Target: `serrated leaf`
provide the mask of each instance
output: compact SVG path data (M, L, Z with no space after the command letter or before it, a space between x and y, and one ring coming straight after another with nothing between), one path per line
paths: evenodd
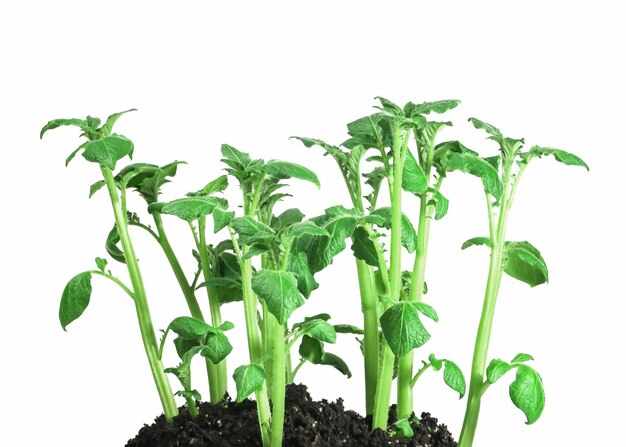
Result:
M472 246L476 246L485 245L489 247L491 247L492 246L490 238L484 237L475 237L470 239L469 239L462 244L461 249L463 250Z
M252 280L252 289L258 295L260 299L264 300L270 313L275 316L279 324L285 324L287 320L294 310L304 304L304 300L298 289L298 284L295 276L289 272L282 272L270 270L261 270Z
M61 126L75 126L83 129L86 125L84 120L73 118L68 119L55 119L50 121L41 129L40 134L40 140L46 132L53 129L57 128Z
M506 260L504 264L504 271L512 277L526 283L532 287L548 282L548 270L544 260L539 251L526 240L521 242L506 242L505 246L506 252Z
M247 397L253 393L261 389L265 380L265 373L262 367L254 364L240 366L234 370L233 376L236 386L237 393L236 402L240 403Z
M532 424L538 420L542 413L545 405L545 395L542 380L538 373L532 368L526 365L520 365L517 369L516 378L509 388L509 395L514 405L522 411L526 416L527 420L526 425Z
M130 112L138 110L133 108L128 110L116 113L110 115L100 129L99 129L102 135L107 136L111 135L113 127L117 120L123 115Z
M201 353L202 356L209 358L212 363L217 364L223 361L231 352L233 348L226 335L220 331L216 331L213 333L209 333L206 338Z
M132 141L121 135L114 134L103 138L85 143L82 155L87 161L94 162L107 167L113 171L117 161L128 155L132 158L134 146Z
M449 360L444 360L445 366L443 375L444 381L448 386L459 393L461 398L465 395L466 389L466 384L464 376L462 372L458 366L453 362Z
M407 150L407 152L403 169L402 184L402 188L406 191L414 194L419 195L426 191L428 186L428 180L424 172L411 152Z
M552 155L558 161L566 165L577 166L585 167L584 168L589 171L589 166L579 157L571 153L558 149L541 147L537 146L533 146L529 152L528 155L532 157L536 157L547 156Z
M403 212L401 219L401 244L409 253L413 253L417 247L417 234L412 224L406 215ZM381 226L388 229L391 229L392 211L390 207L385 207L383 208L379 208L371 212L371 215L383 217L384 221Z
M436 322L438 322L439 318L435 310L429 305L425 303L421 302L412 302L414 303L410 303L415 307L415 309L427 317Z
M116 245L120 242L120 238L115 224L109 233L105 242L105 248L108 254L115 260L122 263L126 263L124 255L121 249Z
M524 353L518 353L511 361L512 364L518 364L523 363L529 361L533 361L534 359L531 355Z
M430 339L430 335L425 328L419 319L418 312L412 304L408 302L401 302L392 306L381 316L380 321L381 327L386 340L394 354L398 357L402 357L414 349L422 346Z
M267 173L273 177L280 179L296 178L301 180L308 181L320 187L320 183L318 177L314 172L307 168L298 164L276 160L270 160L265 167Z
M181 337L188 339L195 339L210 333L214 334L217 332L214 328L203 321L192 317L183 316L175 319L169 324L169 329Z
M161 202L150 204L147 210L151 213L158 213L162 214L173 215L188 222L195 221L201 217L206 216L212 213L216 207L222 207L224 204L224 200L212 197L190 197L178 199L170 202Z
M378 258L374 243L370 238L367 230L361 227L357 227L353 235L352 252L357 259L365 261L369 266L378 266Z
M75 276L68 282L63 291L59 311L59 317L62 328L66 330L67 326L81 316L89 304L92 291L91 280L91 273L87 272L83 272Z
M489 364L486 371L487 379L490 384L494 383L505 374L514 367L510 364L499 359L493 359Z

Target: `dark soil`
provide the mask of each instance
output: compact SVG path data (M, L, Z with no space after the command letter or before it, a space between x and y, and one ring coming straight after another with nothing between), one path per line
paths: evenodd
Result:
M321 401L313 401L304 385L289 385L287 389L284 437L283 446L288 447L371 447L394 446L429 447L456 447L457 445L445 425L439 423L427 413L422 413L421 422L412 424L415 435L410 439L393 437L381 430L369 431L370 421L355 412L344 409L342 398L335 402ZM199 416L196 421L192 421L187 410L183 408L172 424L167 424L164 415L159 416L151 426L146 425L141 429L136 437L127 443L125 447L209 447L260 446L260 436L255 403L249 399L239 404L229 400L219 404L199 403Z

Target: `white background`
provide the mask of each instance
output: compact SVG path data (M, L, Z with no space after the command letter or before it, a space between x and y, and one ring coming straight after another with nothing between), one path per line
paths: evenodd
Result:
M623 15L615 2L513 2L228 2L227 6L206 6L206 2L21 2L4 2L0 8L0 127L2 159L1 191L0 372L1 382L0 445L121 446L160 411L130 301L114 287L95 278L91 306L64 334L57 319L60 294L69 277L93 266L93 257L105 255L103 243L113 221L105 193L88 200L88 186L98 178L98 168L79 157L66 169L62 161L78 145L76 130L60 129L39 142L38 129L51 118L101 116L135 106L139 111L120 119L118 130L136 142L136 160L162 164L178 159L190 162L164 190L164 199L174 199L220 175L219 147L224 141L259 158L280 158L305 164L319 173L323 188L294 182L293 198L280 207L299 207L311 216L334 204L348 204L348 198L333 161L287 137L301 134L340 143L345 135L345 123L371 112L376 94L402 103L457 98L463 105L447 115L456 125L440 135L491 155L496 147L465 121L471 115L493 123L513 138L524 136L529 143L562 148L578 154L591 165L591 173L544 159L532 163L520 187L509 225L509 240L529 240L541 250L550 268L550 283L533 289L504 277L489 356L509 359L520 351L532 353L546 385L547 405L541 420L525 427L523 414L510 403L504 380L486 394L475 444L480 447L543 445L622 445L624 386L624 224L623 211L624 117ZM486 233L486 216L480 182L470 176L450 175L442 190L450 200L449 215L433 224L427 278L430 290L426 300L438 309L442 322L429 326L434 338L417 356L433 353L453 359L468 373L489 258L482 248L460 252L463 240ZM354 264L347 250L318 279L322 286L294 318L329 310L336 322L361 323ZM157 328L185 312L184 301L160 251L145 233L133 232ZM347 359L355 375L349 382L333 370L307 365L300 376L316 398L344 398L349 409L363 409L361 356L353 340L345 335L332 350ZM417 409L431 411L458 434L465 406L435 373L428 373L416 389ZM240 328L232 333L237 348L229 360L230 368L247 361L240 304L225 306L224 315ZM193 267L187 226L171 217L165 223L189 274ZM204 373L198 367L194 385L207 395ZM406 199L406 214L416 216L417 202ZM133 197L130 207L144 213L142 202ZM123 265L112 263L115 274L125 278ZM236 204L239 190L232 186L227 195Z

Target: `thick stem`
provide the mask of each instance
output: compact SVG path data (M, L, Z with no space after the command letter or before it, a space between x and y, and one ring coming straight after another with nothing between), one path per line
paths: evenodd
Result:
M364 326L364 358L365 380L366 415L372 415L374 407L374 400L378 378L379 356L379 333L378 329L377 296L371 267L361 260L356 259L361 299L361 306L363 314Z
M196 403L193 398L189 397L186 398L187 407L191 417L195 420L199 415L198 409Z
M101 166L102 173L108 190L123 251L132 286L137 316L143 343L150 367L164 411L167 420L170 421L179 413L171 389L169 382L165 374L163 366L158 356L158 347L142 278L128 230L127 217L124 209L124 205L120 200L112 172L108 167Z
M211 402L214 403L220 402L224 397L226 393L227 381L226 360L225 360L216 365L211 364L208 369L209 375ZM198 219L198 250L200 257L200 262L205 282L213 278L206 242L206 218L203 216ZM210 308L212 324L216 329L222 324L222 320L219 299L214 287L208 286L206 287Z
M281 447L282 445L285 405L286 368L285 361L285 337L284 326L277 321L274 316L268 313L267 317L272 321L274 337L273 380L271 430L271 447Z

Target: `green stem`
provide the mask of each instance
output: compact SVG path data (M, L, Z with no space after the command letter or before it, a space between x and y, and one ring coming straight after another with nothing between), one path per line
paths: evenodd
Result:
M225 360L216 365L211 364L209 371L209 375L211 402L214 403L220 402L224 397L226 393L227 381L226 360ZM212 279L213 275L209 258L206 241L206 217L204 215L198 219L198 250L200 257L200 263L205 281ZM221 311L218 297L214 287L208 286L206 288L210 307L211 317L213 327L218 328L222 323Z
M285 335L284 326L277 321L274 316L268 313L267 317L271 320L273 327L274 350L273 367L272 405L271 428L271 447L282 447L285 404L286 371L285 358Z
M252 268L250 259L242 260L246 252L241 250L239 246L232 227L228 226L235 253L239 261L241 268L242 291L249 353L250 363L260 365L262 360L263 354L262 344L257 322L257 299L252 289ZM271 416L266 384L264 382L261 388L255 392L258 415L262 440L262 445L266 447L270 446L270 422Z
M188 410L192 419L195 420L199 415L198 409L195 401L191 397L187 397L186 400Z
M394 141L393 146L394 160L393 187L391 195L391 233L390 256L390 297L393 303L399 301L401 282L401 231L402 205L401 201L402 195L402 177L405 155L407 135L403 137L397 124L394 130ZM373 428L387 429L394 361L394 356L386 342L382 344L384 355L375 397L375 405L373 417Z
M127 217L124 211L124 205L120 200L113 174L109 168L101 165L101 169L109 194L121 243L133 289L134 301L142 339L150 367L164 411L167 421L171 422L174 416L179 413L167 378L162 364L158 357L158 347L142 278L128 230Z
M301 359L297 366L293 370L290 374L289 381L290 379L290 383L293 383L297 374L301 368L306 362L307 360L303 358L301 358Z
M417 381L425 371L429 369L432 365L431 363L427 363L425 361L423 367L419 370L411 380L410 383L412 389L415 385Z
M121 281L117 278L111 275L98 270L92 270L88 273L99 275L104 277L110 280L119 286L126 293L127 293L134 301L135 297L132 291Z
M508 216L514 193L522 171L518 172L513 188L509 195L509 190L511 182L511 163L505 166L503 178L504 189L501 200L499 217L495 233L492 238L491 256L490 265L482 312L476 338L471 373L470 385L467 406L459 441L459 447L472 447L478 421L482 395L485 389L483 385L487 358L498 292L503 272L503 259Z

